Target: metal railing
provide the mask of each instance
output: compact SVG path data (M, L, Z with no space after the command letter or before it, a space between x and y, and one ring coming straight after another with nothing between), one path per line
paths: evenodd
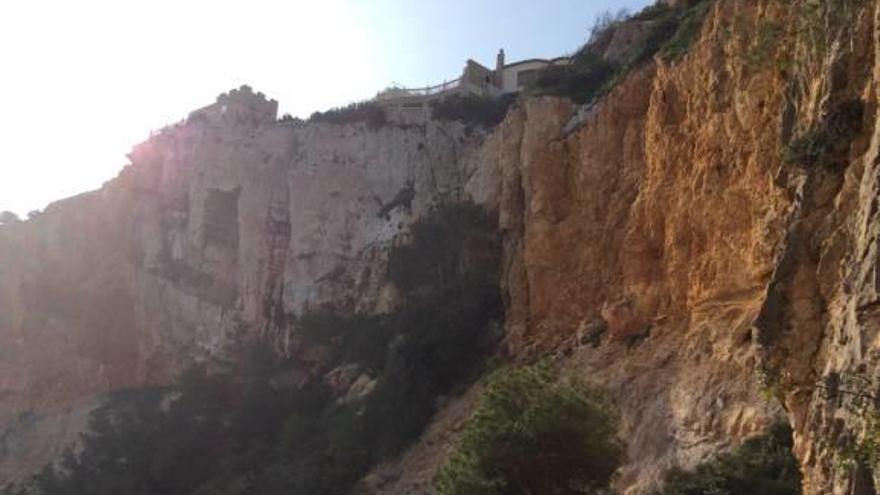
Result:
M460 86L461 82L461 78L451 81L442 83L437 85L420 88L409 88L393 87L385 90L379 93L376 98L379 100L385 100L409 97L419 97L430 96L446 92L454 89Z

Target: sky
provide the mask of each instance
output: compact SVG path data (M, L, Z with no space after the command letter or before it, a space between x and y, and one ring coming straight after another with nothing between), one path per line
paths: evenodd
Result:
M280 102L280 112L307 118L312 112L372 97L388 85L426 86L457 78L469 57L492 68L498 48L505 48L508 62L535 57L547 58L570 53L582 44L596 15L604 10L639 10L651 0L279 0L75 0L0 1L0 209L22 214L44 208L49 202L100 187L127 163L126 153L153 130L184 118L189 111L213 102L218 94L246 83Z

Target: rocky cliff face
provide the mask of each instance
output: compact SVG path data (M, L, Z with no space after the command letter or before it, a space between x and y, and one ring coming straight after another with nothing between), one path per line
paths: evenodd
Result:
M804 493L874 493L872 465L853 465L845 450L864 441L871 414L853 414L852 396L874 402L877 388L875 254L876 73L874 24L878 6L871 2L847 2L835 7L822 4L814 10L770 1L717 2L689 54L678 63L659 63L632 72L598 104L579 108L555 99L527 99L486 142L481 153L483 167L467 186L473 197L497 207L506 238L507 343L514 354L526 357L554 351L572 373L591 377L614 389L624 414L624 436L630 441L630 461L618 483L624 493L648 493L670 466L692 466L783 418L792 424L805 478ZM828 127L831 144L821 152L821 165L784 156ZM432 469L394 483L383 494L426 485Z
M382 311L395 304L395 294L385 281L384 263L388 248L411 223L437 204L461 197L464 155L479 140L477 131L468 138L460 124L396 127L368 130L363 124L346 126L277 124L272 108L267 114L258 95L249 95L240 111L191 116L187 123L166 130L134 148L128 168L98 191L55 203L32 221L0 228L0 422L4 425L0 479L15 479L62 451L58 431L80 431L88 414L78 413L104 391L165 383L192 362L232 360L238 342L256 334L273 334L281 352L297 352L289 330L304 309L330 306L341 311Z
M99 191L57 203L32 221L0 228L0 420L7 430L0 437L0 479L14 479L58 452L57 439L73 437L97 396L108 390L165 382L192 360L230 360L239 339L257 333L273 335L281 351L309 357L296 343L295 318L308 309L329 305L344 312L380 312L395 306L398 297L383 275L389 245L405 240L407 227L439 203L468 198L497 213L505 244L506 348L520 360L555 352L568 371L606 384L621 405L630 461L618 481L623 493L647 493L671 466L690 467L783 418L793 425L807 493L873 493L871 465L838 469L848 447L860 442L870 421L852 411L852 382L871 397L877 396L877 268L879 136L875 132L877 70L875 21L880 3L853 0L814 8L768 0L716 1L690 53L676 62L655 61L632 71L595 105L579 107L557 98L521 98L502 124L487 134L453 123L382 127L280 124L264 105L203 114L134 148L130 167ZM399 461L405 470L388 483L371 481L365 489L383 493L422 492L472 396L453 402L423 440ZM783 160L802 138L823 134L833 142Z

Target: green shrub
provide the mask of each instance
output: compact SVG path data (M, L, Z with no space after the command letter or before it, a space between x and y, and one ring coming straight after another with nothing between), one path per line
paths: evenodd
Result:
M609 10L599 13L595 18L590 30L587 42L588 45L602 47L606 47L613 37L616 29L630 19L630 15L628 9L622 8L615 12Z
M606 12L597 16L592 26L586 43L573 54L569 65L551 65L539 70L531 90L540 95L567 96L577 103L585 103L595 98L608 81L614 77L619 68L605 59L603 54L618 28L630 19L626 11L622 10L615 14Z
M308 121L311 123L325 123L337 125L352 124L361 122L365 122L367 127L374 130L383 127L387 122L386 110L376 102L370 101L363 102L353 103L345 107L335 108L322 112L316 112L312 114Z
M491 323L502 316L502 302L496 288L470 286L461 292L453 289L440 293L432 303L423 302L394 315L392 326L401 330L390 343L386 363L375 390L368 398L365 416L370 432L371 443L377 455L384 457L398 453L421 433L435 411L437 399L452 393L476 377L483 363L495 344L494 336L488 331Z
M553 369L546 365L501 369L490 375L483 398L476 411L466 425L450 459L441 469L435 482L442 495L554 494L596 493L608 487L614 474L624 458L624 446L616 439L617 419L609 402L600 392L580 384L559 381Z
M321 345L329 349L328 368L348 363L358 363L378 379L377 386L366 401L364 414L365 434L372 454L378 459L397 453L419 435L434 412L437 398L452 393L477 375L481 365L494 346L496 337L489 331L492 322L501 318L503 309L498 283L500 264L500 246L496 222L482 208L470 203L444 205L411 227L411 242L394 247L389 258L389 279L409 296L405 305L390 314L373 317L356 316L343 318L328 312L302 316L299 329L303 338L312 345Z
M635 21L650 21L665 18L673 9L664 3L658 2L644 8L643 10L633 16L631 19Z
M649 16L650 20L646 21L648 28L648 32L642 44L635 47L626 57L625 67L634 67L652 59L657 53L662 51L675 37L681 28L681 12L667 7L659 9Z
M498 289L500 252L501 248L496 221L482 208L472 203L456 203L442 206L411 226L410 242L395 246L390 253L388 265L388 279L409 296L407 303L396 311L380 316L343 316L331 311L316 311L303 314L297 321L298 334L310 346L319 346L329 351L325 360L330 367L346 363L358 363L370 372L380 372L386 367L391 352L389 347L393 339L406 336L405 345L412 345L412 340L435 333L441 336L455 336L460 328L481 336L481 325L499 316L500 296ZM459 365L466 363L467 359L459 359ZM473 350L473 341L466 346Z
M641 22L645 26L647 33L642 43L634 47L624 58L624 72L651 59L658 54L667 62L673 61L684 55L690 48L700 29L712 3L711 0L693 1L684 7L674 8L669 7L664 4L656 4L647 8L633 18L633 21Z
M411 229L411 243L395 247L389 259L388 274L391 281L405 292L428 288L437 291L452 289L458 290L467 285L497 285L499 273L500 242L497 233L497 221L482 208L472 203L459 203L442 206L424 219L414 224Z
M279 370L278 363L266 359L264 346L255 346L240 360L239 369L229 373L210 375L200 368L193 368L184 373L175 387L114 393L90 418L89 433L84 436L82 449L76 453L68 452L60 464L47 466L33 481L30 493L45 495L110 495L121 494L154 495L200 493L204 486L245 476L259 479L263 472L289 465L304 466L306 457L297 449L307 445L313 447L308 454L325 451L324 443L315 440L315 433L333 405L330 395L322 385L308 384L298 388L284 391L270 385L270 376ZM283 442L292 432L293 415L299 415L308 427L301 428L295 441ZM364 467L355 466L349 477L359 475ZM288 447L297 452L292 461L286 457ZM260 493L290 493L286 491L264 491Z
M651 5L631 18L620 16L596 24L587 43L575 53L570 64L565 66L549 66L539 71L529 92L538 95L549 95L567 97L579 104L590 102L601 96L618 80L630 70L650 60L658 53L665 61L672 61L686 54L699 31L713 0L699 0L678 8L671 8L662 4ZM613 36L614 31L627 23L639 23L648 31L642 44L632 46L628 52L623 54L616 64L605 59L604 53Z
M49 466L35 478L36 492L42 495L94 495L126 493L141 494L186 493L193 490L214 473L217 467L209 452L220 446L220 438L215 434L222 430L218 415L212 413L213 409L224 403L225 398L216 394L222 386L206 377L200 384L204 388L196 391L183 390L181 396L165 411L161 405L168 391L157 390L113 394L104 407L97 410L91 417L89 433L84 436L82 451L76 455L68 451L59 467Z
M274 461L281 467L280 474L263 473L257 485L249 493L320 494L347 494L351 487L369 468L372 462L370 447L365 437L365 422L360 412L348 406L331 401L311 411L296 411L285 421L282 440L284 457Z
M431 101L432 117L441 121L454 121L491 128L503 121L507 114L508 110L515 99L515 95L504 95L500 97L485 97L470 94L466 95L454 95L437 100Z
M759 68L774 62L778 65L784 63L782 59L778 59L774 56L784 34L784 27L781 23L770 20L762 20L758 25L756 34L752 29L748 31L753 38L749 44L749 48L743 53L743 57L748 66L754 68Z
M792 139L785 147L783 151L783 161L808 169L812 168L824 160L829 153L833 145L830 134L823 128L808 131Z
M798 463L791 451L793 443L791 429L786 425L775 425L766 435L748 440L734 452L720 456L714 460L701 465L691 472L676 470L669 474L660 495L740 495L744 494L777 495L797 495L801 493L801 476Z
M648 33L642 45L635 48L632 53L627 56L625 66L629 68L644 62L659 54L662 59L668 62L676 60L688 52L700 30L713 2L712 0L692 0L683 7L671 8L662 4L657 4L647 8L633 19L646 22Z
M289 114L290 113L286 113L277 121L282 124L287 125L294 127L298 127L305 124L303 120L298 117L294 117Z
M797 166L806 169L811 169L821 165L827 168L833 168L843 161L853 138L861 131L864 108L862 100L849 100L838 105L814 128L806 131L794 137L783 149L782 158L785 163Z
M814 385L821 399L845 411L853 419L861 423L859 430L854 430L848 427L834 435L820 437L818 444L821 449L834 454L836 467L858 474L868 472L880 462L880 414L877 407L880 403L873 380L862 367L852 371L830 372Z
M807 67L821 67L823 62L829 56L833 46L837 44L845 46L852 42L851 37L854 32L852 26L859 13L867 4L866 0L836 0L834 1L814 1L792 2L794 18L793 22L796 35L803 53L799 53L797 63Z
M369 372L380 372L385 363L388 343L393 336L395 330L388 317L358 316L344 317L332 311L317 311L304 314L297 322L298 333L310 347L319 346L329 352L324 360L332 366L344 363L353 363L361 365Z
M697 36L710 9L713 4L713 0L699 0L691 3L686 9L682 10L677 19L678 26L670 38L663 42L659 49L660 55L665 61L674 61L680 58L687 53Z
M567 97L580 105L596 98L607 82L611 80L616 73L618 68L590 49L581 49L573 58L572 62L568 66L552 65L540 70L537 74L534 85L530 90L533 94L559 96Z

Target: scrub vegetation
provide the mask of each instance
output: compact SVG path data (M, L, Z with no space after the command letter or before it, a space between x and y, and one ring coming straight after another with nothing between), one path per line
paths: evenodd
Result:
M681 7L673 8L663 4L654 4L632 17L623 12L616 14L605 14L597 19L587 43L573 54L571 64L550 66L540 71L533 86L528 92L537 95L550 95L567 97L580 104L590 102L604 95L613 85L630 71L656 56L669 63L674 62L688 52L712 4L713 0L698 0ZM615 39L615 34L622 30L641 32L641 42L631 44L620 54L611 60L605 52Z
M495 221L475 204L446 205L413 226L411 242L391 250L389 277L407 296L403 305L395 311L381 316L340 315L329 311L301 315L295 329L304 348L319 350L323 358L306 371L296 361L279 359L268 342L252 345L234 369L218 372L196 367L182 375L177 386L116 393L91 417L91 427L80 450L68 452L59 464L49 466L18 492L44 495L179 494L346 494L371 466L400 452L420 435L442 398L460 391L479 376L495 346L502 307L498 286L500 247ZM355 370L358 379L342 388L328 377L343 368ZM312 377L292 383L284 377L304 375Z

